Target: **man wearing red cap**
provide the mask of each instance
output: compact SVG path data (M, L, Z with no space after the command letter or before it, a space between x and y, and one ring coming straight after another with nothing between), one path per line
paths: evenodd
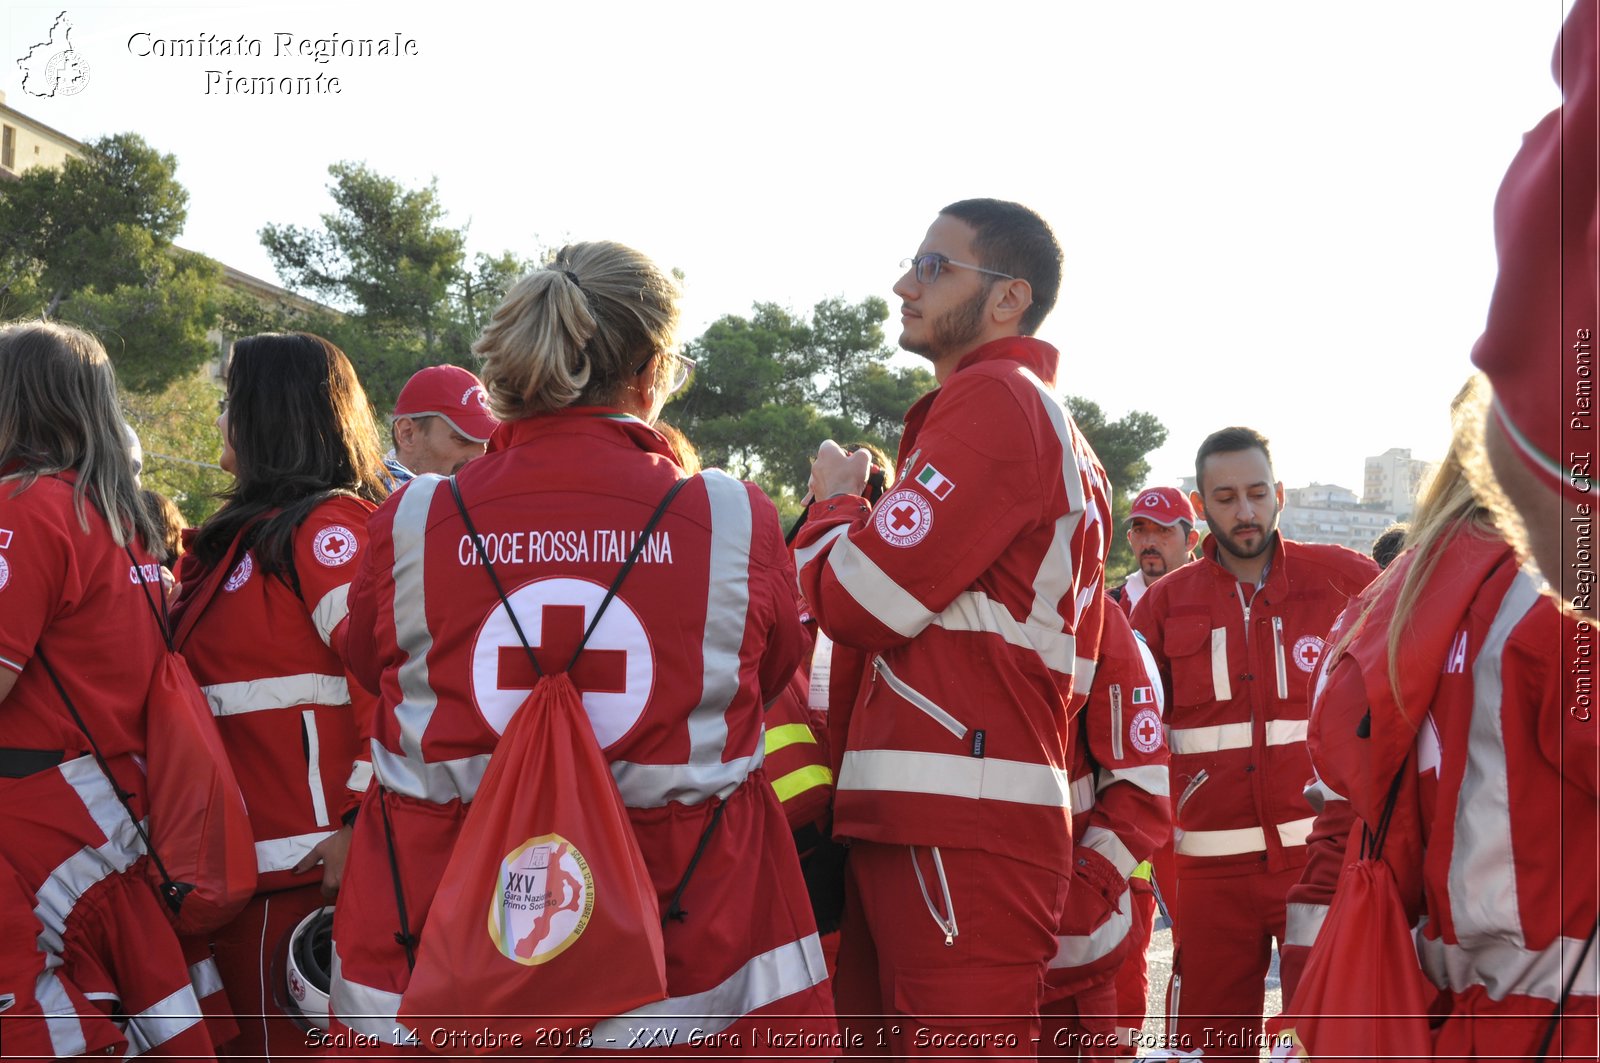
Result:
M1307 860L1306 840L1315 819L1302 791L1312 772L1306 745L1308 680L1324 649L1324 638L1347 602L1379 573L1373 560L1343 547L1290 542L1276 531L1284 493L1272 470L1267 440L1249 428L1231 427L1209 435L1197 452L1194 503L1209 524L1201 560L1171 572L1149 589L1133 612L1132 625L1145 637L1167 690L1177 892L1173 911L1178 938L1168 999L1169 1035L1178 1049L1203 1049L1206 1059L1259 1056L1264 987L1274 937L1282 945L1286 935L1286 896Z
M1130 614L1151 584L1171 571L1189 562L1199 540L1193 509L1187 497L1178 488L1154 487L1139 493L1131 508L1127 537L1138 567L1126 577L1122 585L1107 593L1120 604L1126 616Z
M412 376L401 392L395 408L391 430L394 447L385 458L385 468L395 487L420 474L452 475L468 462L484 454L488 438L499 424L487 407L487 396L478 378L467 370L450 364L424 368Z

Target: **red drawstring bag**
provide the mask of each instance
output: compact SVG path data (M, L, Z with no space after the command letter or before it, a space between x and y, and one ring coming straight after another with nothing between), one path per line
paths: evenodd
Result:
M399 1014L413 1029L461 1034L445 1043L480 1054L507 1042L500 1035L521 1035L521 1043L556 1053L581 1041L579 1034L597 1021L667 998L664 949L657 895L619 792L569 673L660 519L686 480L676 481L646 523L563 672L546 674L530 647L452 477L450 485L460 515L539 680L510 721L494 751L433 898Z
M596 1021L667 997L664 951L656 893L617 789L570 677L565 673L542 677L511 720L488 765L429 910L414 968L399 1013L411 1028L473 1034L448 1042L468 1051L488 1051L497 1041L483 1033L520 1034L524 1045L569 1046ZM552 1036L551 1031L571 1031L574 1036Z
M168 650L159 660L146 697L146 751L149 816L150 876L167 903L169 915L179 934L205 933L223 926L243 908L255 891L258 877L252 830L244 800L210 709L182 655Z
M1377 831L1363 833L1363 858L1344 867L1325 920L1310 953L1295 996L1282 1013L1266 1023L1272 1059L1431 1059L1434 1048L1428 1012L1438 991L1421 971L1413 937L1391 867L1380 856L1404 772L1415 770L1408 759L1392 786Z

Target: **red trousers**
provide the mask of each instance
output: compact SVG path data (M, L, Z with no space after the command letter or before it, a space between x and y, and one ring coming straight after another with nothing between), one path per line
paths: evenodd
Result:
M325 1050L295 1024L279 1003L287 993L280 956L284 939L305 916L326 905L318 883L256 895L232 921L213 935L213 949L226 993L240 1030L238 1036L218 1047L218 1058L271 1058L326 1055Z
M1148 1005L1147 953L1152 935L1156 905L1155 894L1146 881L1136 879L1131 881L1132 926L1129 932L1129 952L1114 978L1116 1021L1120 1044L1117 1055L1125 1057L1138 1056L1136 1037L1144 1024Z
M143 843L94 759L86 756L20 779L0 779L0 807L5 809L6 825L0 832L0 995L0 1050L7 1056L51 1057L133 1051L182 1059L213 1059L212 1043L183 951L147 875ZM145 815L143 773L128 756L112 759L112 770L139 815Z
M835 993L850 1055L904 1057L1033 1055L1040 1035L1039 1003L1047 963L1054 956L1069 878L1022 862L975 850L915 848L858 841L851 846Z
M1262 1017L1273 940L1284 940L1287 890L1298 882L1302 870L1298 867L1275 873L1265 871L1221 877L1181 876L1174 918L1182 939L1175 952L1168 1007L1174 1026L1167 1031L1171 1047L1187 1050L1202 1049L1207 1060L1234 1058L1257 1060L1264 1039Z
M1115 1059L1120 1043L1118 1028L1116 985L1114 977L1108 977L1099 984L1078 990L1068 997L1045 1004L1041 1010L1041 1036L1038 1053L1039 1058L1101 1061Z

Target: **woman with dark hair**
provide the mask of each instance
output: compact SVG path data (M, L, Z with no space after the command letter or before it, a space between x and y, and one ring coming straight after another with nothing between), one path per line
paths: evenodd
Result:
M378 476L381 460L372 412L348 358L337 346L318 336L298 333L254 335L234 343L218 427L222 437L221 466L236 477L221 509L199 528L178 570L180 587L173 613L174 637L211 705L250 810L260 876L256 898L211 942L242 1033L224 1046L224 1054L253 1057L308 1054L307 1038L285 1013L284 976L273 966L278 945L302 919L319 910L338 888L354 813L371 773L359 741L371 706L345 672L346 594L366 544L366 519L386 493Z
M0 1001L5 1053L20 1056L157 1053L209 1059L213 1052L194 987L216 979L208 964L191 971L147 873L147 846L135 822L149 815L144 773L147 689L165 650L156 609L162 586L151 552L160 538L139 497L110 364L98 340L76 329L36 322L0 327L0 743L0 809Z
M370 557L350 591L352 673L381 697L370 750L380 786L368 792L352 845L346 885L363 900L335 913L334 1017L362 1035L436 1048L428 1027L408 1032L400 1007L411 978L408 956L473 945L464 937L442 945L428 935L451 931L429 909L491 757L534 684L534 670L569 673L627 812L663 918L667 999L628 1016L601 1021L591 1035L597 1048L627 1048L630 1027L649 1026L682 1047L692 1030L755 1049L757 1032L833 1030L825 967L789 830L762 764L763 708L792 677L805 645L795 606L794 575L775 509L758 488L711 469L691 478L653 423L693 365L674 352L679 297L673 279L644 255L617 243L574 244L514 285L476 346L493 411L501 422L487 453L449 479L425 476L408 482L372 519ZM547 963L576 979L601 980L612 974L584 934L588 919L563 910L551 925L526 906L501 910L522 951L500 945L494 964ZM453 1010L468 1015L486 1005L463 995ZM644 548L618 585L625 557L637 542ZM549 1002L527 999L526 1012L548 1015ZM539 902L539 911L564 896L558 889ZM596 892L585 903L616 903Z

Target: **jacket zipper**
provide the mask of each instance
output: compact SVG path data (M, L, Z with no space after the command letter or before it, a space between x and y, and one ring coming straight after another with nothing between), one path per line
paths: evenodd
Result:
M1182 792L1174 810L1174 819L1176 820L1196 790L1208 780L1208 770L1202 768L1192 779Z
M1288 686L1283 638L1283 618L1276 615L1273 619L1273 629L1277 676L1277 694L1280 700L1288 700Z
M880 655L873 658L875 675L881 675L887 685L899 696L923 712L950 732L959 739L965 738L969 729L951 714L894 675Z
M1121 684L1113 683L1109 689L1109 696L1112 720L1112 758L1119 763L1123 758L1122 726L1123 714L1122 689Z

